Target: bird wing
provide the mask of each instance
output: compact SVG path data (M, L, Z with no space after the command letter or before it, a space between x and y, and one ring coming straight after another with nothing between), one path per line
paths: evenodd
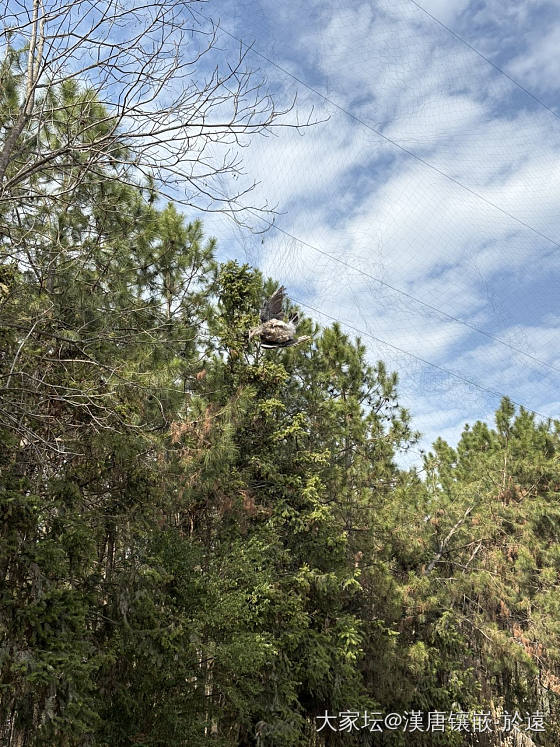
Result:
M281 319L283 315L283 304L285 288L281 285L264 304L261 309L261 321L264 323L274 318Z

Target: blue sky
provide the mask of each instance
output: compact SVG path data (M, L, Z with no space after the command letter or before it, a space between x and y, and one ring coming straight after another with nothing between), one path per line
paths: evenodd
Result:
M415 426L424 433L423 449L440 435L454 444L466 422L492 419L502 393L544 416L560 417L560 352L558 343L560 259L560 75L560 3L537 0L381 0L353 2L347 8L335 1L210 0L199 8L221 24L219 60L234 54L236 36L269 58L249 51L247 65L265 77L280 106L297 95L296 110L304 120L311 110L319 123L305 130L283 129L268 137L255 136L242 151L246 175L230 185L234 192L256 180L259 184L247 201L277 205L276 227L261 235L244 231L221 215L203 215L206 233L217 236L220 256L247 260L286 286L318 322L342 321L352 336L359 330L372 362L381 359L400 375L399 401L410 409ZM448 26L488 59L484 59L441 25ZM254 228L265 227L255 217Z
M407 0L354 1L348 9L330 0L309 3L226 0L207 4L204 12L347 112L350 116L255 54L249 60L266 75L276 95L287 98L297 90L298 109L328 120L300 134L288 130L268 139L257 138L243 154L248 175L258 180L257 195L279 205L276 225L295 238L272 229L262 238L241 233L219 220L210 224L225 254L249 260L283 283L302 301L363 331L372 361L381 358L400 375L401 402L411 409L416 426L424 433L423 449L440 435L454 443L466 421L491 420L500 398L484 390L508 394L512 399L546 416L560 416L559 283L560 271L560 125L560 5L536 0L512 1L422 0L422 6L461 36L554 111L554 115ZM314 312L317 322L329 320Z

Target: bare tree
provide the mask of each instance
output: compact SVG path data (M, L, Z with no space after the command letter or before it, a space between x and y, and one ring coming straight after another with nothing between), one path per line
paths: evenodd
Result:
M15 103L3 85L0 151L0 207L38 197L55 198L70 195L87 173L104 172L109 164L116 179L133 184L151 178L160 194L197 210L227 212L242 221L245 207L266 209L266 205L242 205L254 183L224 190L224 182L242 184L243 167L240 152L252 134L266 134L278 126L299 127L310 123L284 117L294 106L278 109L265 88L265 81L246 67L247 47L240 47L233 61L217 44L219 27L198 13L199 0L73 0L66 2L43 0L2 0L0 11L3 21L0 31L0 90L10 72L16 83ZM44 134L66 115L71 115L71 124L53 140ZM79 105L59 93L69 89L81 95ZM100 107L95 123L91 119L91 110Z
M136 323L145 298L132 292L117 307L103 293L109 278L124 277L132 284L149 273L158 249L151 245L141 208L135 208L138 190L147 190L197 211L223 211L243 225L267 204L252 204L249 194L254 184L244 175L241 150L254 134L266 135L278 126L303 127L291 103L277 109L261 76L247 67L247 47L240 47L232 60L231 50L219 48L219 27L200 13L201 0L0 0L0 422L19 437L22 446L67 453L61 434L134 426L120 416L114 401L116 387L142 387L142 379L114 367L104 347L105 339L118 346L140 341L160 345L160 319ZM87 296L98 298L98 308L78 316ZM91 379L91 385L79 384L80 378Z

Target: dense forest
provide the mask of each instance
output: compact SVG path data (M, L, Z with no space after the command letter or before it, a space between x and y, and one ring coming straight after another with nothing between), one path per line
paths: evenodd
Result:
M215 241L207 237L199 215L162 198L150 178L123 178L122 163L132 163L126 142L108 136L113 125L104 105L72 79L48 89L39 128L21 95L25 66L14 51L1 67L2 188L0 206L0 509L1 513L0 736L4 745L254 745L274 747L336 745L557 745L560 728L560 422L542 422L503 399L492 428L481 422L466 428L456 448L437 440L420 469L400 469L397 456L417 440L411 415L397 403L397 375L367 361L366 347L336 324L322 329L306 318L299 326L312 340L286 350L263 350L248 332L258 323L261 304L278 285L245 264L218 261ZM386 714L401 714L402 722L383 722Z

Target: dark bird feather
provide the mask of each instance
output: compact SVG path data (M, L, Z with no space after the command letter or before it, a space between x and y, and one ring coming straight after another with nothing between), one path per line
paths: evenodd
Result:
M260 317L263 323L271 320L272 319L282 319L283 315L283 305L285 289L282 285L272 294L272 296L264 302L261 308Z

